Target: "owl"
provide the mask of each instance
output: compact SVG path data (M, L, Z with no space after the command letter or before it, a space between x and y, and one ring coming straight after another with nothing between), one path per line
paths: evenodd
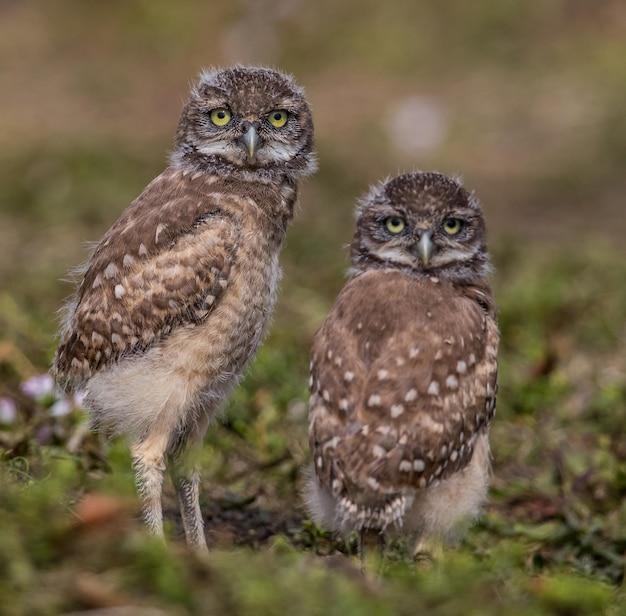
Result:
M485 224L479 201L454 180L437 173L412 173L398 176L374 188L357 208L356 230L351 247L351 275L313 341L310 384L309 437L314 469L306 493L311 516L321 525L345 535L357 530L361 543L399 532L410 533L420 544L426 537L447 537L459 528L459 523L477 515L486 496L490 473L489 424L495 412L499 336L495 304L488 281L490 270L485 240Z
M279 255L297 198L299 179L315 171L314 134L311 110L303 91L291 77L266 68L236 66L202 73L181 113L169 166L144 189L100 240L83 270L76 292L65 311L53 368L56 379L67 388L85 390L85 404L94 427L112 435L125 435L129 440L145 521L154 535L163 534L161 492L166 467L176 488L187 543L204 549L206 545L199 502L198 452L211 419L220 411L260 345L275 300L280 272Z

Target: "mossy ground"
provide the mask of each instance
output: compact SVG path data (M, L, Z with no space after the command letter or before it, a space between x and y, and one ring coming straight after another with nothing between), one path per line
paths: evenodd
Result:
M523 3L488 0L477 3L376 2L258 3L151 2L94 4L62 0L55 8L43 1L3 6L0 32L8 57L0 109L0 403L0 615L48 615L108 609L108 614L441 614L574 615L626 613L623 587L626 547L626 280L624 209L626 12L620 2ZM291 70L306 87L315 110L321 171L303 187L300 209L285 246L283 286L270 334L246 380L233 396L225 419L213 425L204 447L202 505L211 552L203 558L185 548L171 485L164 488L168 544L149 539L140 523L127 447L121 440L108 443L85 430L83 413L30 379L46 372L55 347L56 312L71 289L59 279L85 258L84 241L95 240L161 168L188 80L203 66L235 61L271 64ZM300 495L309 458L306 435L308 349L313 334L343 283L354 202L373 181L413 167L460 173L485 204L502 334L498 412L492 431L494 477L486 512L457 545L449 547L432 562L412 562L392 543L379 579L360 575L353 541L339 541L307 520ZM409 151L389 129L396 109L416 95L425 96L442 115L445 130L440 142Z

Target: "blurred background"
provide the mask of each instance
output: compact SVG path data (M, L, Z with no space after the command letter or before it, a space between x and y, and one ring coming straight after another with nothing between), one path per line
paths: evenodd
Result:
M55 349L56 312L73 288L62 279L88 256L87 243L97 241L123 210L166 165L182 103L201 68L239 63L269 65L291 73L305 87L314 112L320 168L302 187L300 205L282 257L285 274L270 335L250 373L229 404L229 419L208 436L204 464L206 481L203 505L211 545L258 545L283 532L296 547L333 552L338 547L305 524L299 493L302 467L309 461L306 440L306 383L310 341L345 280L355 203L374 181L416 168L459 175L484 204L502 332L499 413L493 426L494 478L486 520L471 534L465 547L478 560L498 544L509 550L499 566L520 572L520 586L527 589L525 573L565 566L601 582L621 583L626 562L626 352L626 3L622 0L438 0L179 0L0 0L0 443L3 465L19 483L46 476L53 482L46 493L5 490L1 517L0 549L24 556L22 573L49 561L58 547L37 521L55 511L62 529L70 523L66 506L96 489L135 498L127 450L114 444L108 449L85 433L74 401L58 399L44 377ZM572 607L557 613L578 614L577 581L565 593ZM70 460L73 474L50 472L51 459ZM170 487L166 516L180 533ZM0 590L6 593L14 578L0 568ZM489 598L505 593L498 574ZM527 592L541 594L549 586L537 584ZM88 548L82 558L101 553Z
M18 345L39 368L50 360L54 313L72 288L59 280L86 258L85 242L97 240L123 209L166 164L178 117L190 84L201 68L241 63L270 65L292 73L307 90L314 112L321 170L303 187L300 207L284 257L288 303L314 303L320 295L324 311L342 282L353 225L353 206L369 185L389 175L421 168L459 175L484 203L493 253L504 249L536 254L567 246L579 254L598 244L624 254L626 173L626 5L619 0L551 0L539 3L514 0L378 1L292 0L166 1L2 0L0 8L0 336ZM23 332L25 315L37 315ZM292 288L302 294L290 300Z

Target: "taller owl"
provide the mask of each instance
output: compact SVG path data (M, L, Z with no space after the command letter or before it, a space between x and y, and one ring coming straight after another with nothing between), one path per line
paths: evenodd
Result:
M187 542L195 546L206 547L199 501L198 452L209 423L223 405L261 343L276 295L280 274L279 255L296 203L299 179L316 170L312 114L302 89L288 76L267 68L239 67L203 72L184 106L178 127L170 166L144 189L100 240L87 264L75 296L67 307L53 369L57 379L68 387L85 389L85 404L97 429L129 437L145 521L154 535L163 533L161 494L164 471L168 466L177 490Z
M479 202L454 180L438 173L412 173L397 177L373 189L358 207L350 278L315 337L312 350L309 436L315 470L308 487L308 499L313 518L328 528L347 534L358 530L362 537L402 530L423 538L433 534L447 535L461 519L477 515L487 493L490 463L488 429L495 412L498 334L495 305L488 281L489 266L485 238L485 225Z

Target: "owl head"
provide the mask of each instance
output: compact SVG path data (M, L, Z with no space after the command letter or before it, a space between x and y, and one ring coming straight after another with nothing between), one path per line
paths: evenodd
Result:
M204 71L192 89L181 115L175 139L176 149L172 158L174 163L190 164L199 168L216 167L222 172L232 170L270 171L275 170L296 176L310 174L316 169L313 126L311 110L302 90L289 76L267 68L236 66L228 69Z
M456 181L442 174L415 172L398 176L373 188L357 207L356 230L351 247L352 266L355 273L373 267L400 268L417 274L450 278L463 278L473 274L485 274L487 270L486 232L480 202Z

